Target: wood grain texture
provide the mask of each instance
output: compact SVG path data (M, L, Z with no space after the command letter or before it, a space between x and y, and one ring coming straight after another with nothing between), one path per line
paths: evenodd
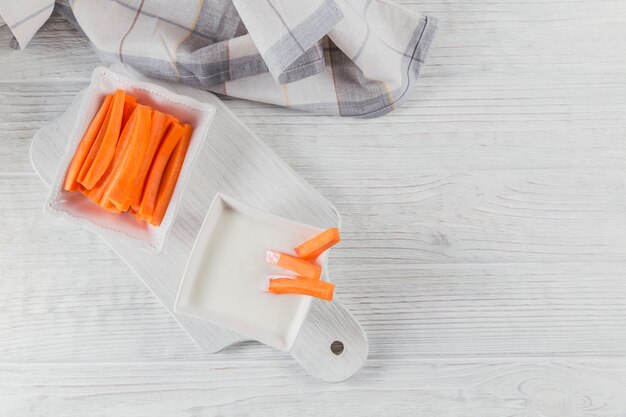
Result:
M226 360L219 364L196 363L160 364L112 364L105 367L95 364L0 365L0 384L9 387L0 394L0 412L4 415L48 415L52 410L57 417L86 415L107 416L129 415L147 417L158 415L177 417L224 415L251 416L319 416L321 411L326 415L339 416L357 414L366 417L416 415L448 417L470 415L490 417L512 416L527 417L558 416L621 417L626 406L626 367L622 360L610 365L597 361L515 361L499 360L487 361L466 359L453 361L374 361L356 376L349 389L341 384L330 385L312 381L305 385L301 384L297 374L304 371L285 366L283 361L257 361L243 368L236 362Z
M316 382L285 355L254 343L211 357L201 352L109 249L91 234L41 217L44 187L33 175L27 158L31 136L40 126L58 116L85 85L97 61L87 42L55 15L22 53L8 49L8 28L0 28L0 212L0 415L20 416L39 415L323 415L516 416L624 416L626 283L624 174L626 167L626 46L625 3L608 0L477 0L410 0L405 6L439 17L440 29L413 95L399 110L380 119L361 121L314 116L261 104L229 99L225 103L284 160L339 208L344 224L344 243L333 253L330 268L342 300L363 326L370 342L370 361L353 379L335 386ZM283 407L276 406L276 392L286 392Z
M574 262L476 263L372 264L359 265L339 249L332 253L330 272L338 286L337 295L363 326L369 339L372 355L409 358L467 356L622 356L626 355L626 306L623 262ZM186 336L152 296L113 253L95 236L76 227L40 216L45 186L36 178L5 177L0 181L1 211L12 220L2 222L4 245L13 248L10 257L3 253L0 262L4 268L0 306L1 350L5 361L113 361L198 360L208 358ZM225 353L242 359L276 357L273 351L256 346ZM400 257L392 241L387 248L379 249L381 257ZM341 245L347 246L362 240L349 234Z
M315 171L320 175L351 168L346 159L366 171L378 170L421 173L427 170L565 168L587 167L623 169L626 165L626 150L622 145L626 130L623 114L626 80L614 76L614 82L596 85L594 77L580 78L580 84L559 82L554 76L555 85L533 86L528 79L525 85L512 86L504 79L480 81L474 80L463 85L447 80L426 80L418 87L428 98L416 104L411 103L389 116L364 122L326 117L306 116L296 112L235 100L226 101L230 109L298 172ZM6 172L31 172L27 157L30 140L39 128L55 118L68 107L76 94L88 84L88 80L44 83L28 81L17 83L0 83L1 135L1 169ZM527 113L530 107L543 119L532 121ZM509 96L505 100L486 96L485 91L495 91L491 95ZM563 119L563 114L574 108L578 112ZM381 148L385 150L385 158L378 158ZM615 120L611 122L605 119L612 114ZM611 107L619 110L608 113ZM416 106L422 114L415 114Z

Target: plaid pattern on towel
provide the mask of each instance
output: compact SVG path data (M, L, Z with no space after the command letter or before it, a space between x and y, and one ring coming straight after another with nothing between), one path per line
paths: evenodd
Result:
M433 18L417 15L388 0L183 0L179 1L111 0L75 0L58 2L57 9L72 22L90 39L104 63L122 62L152 77L182 82L218 93L322 114L363 117L375 117L394 110L414 85L437 26Z

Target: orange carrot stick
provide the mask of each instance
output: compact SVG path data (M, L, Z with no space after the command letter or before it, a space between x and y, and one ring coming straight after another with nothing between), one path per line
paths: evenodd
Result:
M112 95L107 95L102 105L92 120L76 150L67 172L64 185L64 189L68 191L77 191L77 178L88 154L99 132L107 114L112 99Z
M100 147L108 124L110 119L112 109L112 105L110 105L107 111L105 118L101 127L95 139L89 152L86 157L84 162L80 170L76 181L82 185L82 181L88 172L95 157Z
M91 158L91 164L88 168L85 164L79 174L79 182L84 185L86 189L92 189L105 172L111 161L114 155L118 139L119 139L123 111L125 94L123 90L117 90L113 97L110 114L98 149L91 149L87 159Z
M169 114L167 114L168 122L168 126L174 124L174 123L179 124L181 124L179 120L173 116Z
M334 293L335 285L329 282L320 280L314 280L304 277L298 277L294 278L271 278L269 284L268 290L273 293L278 294L296 294L307 295L326 300L331 301Z
M314 259L340 241L339 230L336 228L331 228L319 234L294 249L300 258L309 259Z
M155 156L149 171L143 193L138 214L143 218L147 220L152 219L162 177L168 162L173 151L182 136L184 129L182 125L174 123L170 127Z
M106 172L90 193L89 196L93 201L100 205L103 205L103 198L120 166L124 159L129 146L131 135L136 126L138 112L133 112L123 130L118 143L114 157Z
M155 226L160 225L166 212L177 183L185 158L189 146L192 133L192 128L189 124L185 124L183 133L180 140L172 154L162 177L156 202L153 216L151 222Z
M266 251L266 262L294 272L304 277L319 280L321 276L321 269L320 267L305 260L286 254L270 250Z
M122 118L121 132L124 128L126 124L130 118L135 109L137 104L137 99L134 97L126 94L125 99L123 111Z
M149 142L134 183L131 193L131 206L135 212L138 211L147 175L153 160L155 154L163 138L170 123L168 116L158 111L153 111L150 133Z
M120 214L122 211L109 201L108 200L104 202L103 201L102 207L107 210L117 214Z
M107 198L121 211L127 211L130 206L132 189L136 179L150 141L150 127L152 111L148 106L137 105L138 118L124 160L121 164L115 178L111 184L110 189L106 194Z
M86 189L80 184L78 183L76 187L76 191L80 192L82 194L88 198L91 191Z
M138 112L134 111L124 128L116 149L116 153L107 173L90 193L90 198L99 204L108 207L114 207L105 195L110 189L113 181L121 164L124 160L128 151L131 136L136 124ZM166 122L167 126L178 121L173 117L166 114ZM136 213L138 210L138 206L133 208ZM140 220L148 220L136 216ZM128 210L134 215L133 210Z

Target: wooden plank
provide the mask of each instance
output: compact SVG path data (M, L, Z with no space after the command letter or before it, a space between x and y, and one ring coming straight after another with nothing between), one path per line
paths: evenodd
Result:
M478 415L486 417L513 416L577 416L602 417L622 415L626 402L626 366L623 361L560 361L542 360L520 361L486 359L450 361L373 361L351 380L341 384L331 385L318 382L279 361L257 361L246 365L226 360L221 363L131 364L90 364L0 365L0 414L5 415L52 415L60 417L92 415L105 416L198 416L202 415L283 416L355 415L373 417L384 415L416 415L450 417L462 415Z
M622 213L625 206L624 177L610 172L578 172L489 171L479 178L418 178L423 184L411 184L412 179L393 178L379 179L356 173L346 176L332 187L319 181L315 185L336 201L344 215L344 241L331 255L330 272L338 287L337 296L364 326L373 354L408 357L468 355L626 355L626 284L623 279L626 267L623 256L625 222ZM0 351L5 361L117 361L207 358L187 338L157 302L105 245L90 233L40 213L46 189L35 177L11 176L0 180L0 228L4 231L0 243L0 307ZM235 351L257 358L279 354L257 346Z
M311 173L304 176L337 206L343 217L343 244L335 259L345 264L416 263L522 262L613 261L624 260L623 248L626 243L626 222L623 215L626 205L626 178L617 171L580 170L517 170L507 171L491 170L469 173L444 172L411 174L405 173L388 173L383 177L365 170L336 173L331 179ZM62 236L64 228L41 215L41 207L48 192L36 177L11 177L2 178L0 189L3 227L7 234L7 251L0 251L0 259L8 260L33 253L33 243L40 245L36 250L43 250ZM33 227L36 221L39 238L23 235L22 231ZM67 256L71 256L74 248L70 245Z
M41 127L55 119L68 108L79 91L87 86L87 82L31 82L27 83L0 83L0 171L15 173L33 173L29 157L30 142L33 136Z
M398 263L521 262L538 261L561 262L586 259L590 261L603 259L624 260L623 249L626 242L623 195L626 179L619 171L572 169L568 170L491 170L467 173L452 172L379 174L368 172L344 172L330 179L305 176L336 205L343 216L347 241L342 252L347 261L373 264L381 262Z
M424 358L514 356L576 356L621 357L626 355L626 287L623 282L626 266L621 262L601 266L597 264L540 264L389 266L362 268L332 266L338 297L360 322L369 338L371 356L381 358ZM3 305L0 323L0 348L5 362L90 362L184 360L222 360L226 357L247 362L279 357L287 363L293 361L288 356L256 344L232 349L215 357L209 356L195 346L154 299L126 269L94 263L86 257L71 266L58 265L53 271L43 268L31 268L21 273L3 273L4 283L0 295Z
M339 175L348 170L404 171L413 173L428 170L575 168L626 168L626 148L622 146L626 130L626 105L622 98L626 93L626 82L614 80L605 84L580 86L566 83L552 87L548 93L543 87L518 88L509 80L501 79L461 86L451 83L438 85L433 81L423 87L430 97L410 105L387 117L365 122L356 120L309 116L287 110L230 100L228 104L237 115L288 163L298 171L318 171L320 175ZM60 115L69 105L77 93L86 86L86 82L67 81L55 83L24 82L16 84L0 83L0 172L32 172L28 155L30 140L38 129Z

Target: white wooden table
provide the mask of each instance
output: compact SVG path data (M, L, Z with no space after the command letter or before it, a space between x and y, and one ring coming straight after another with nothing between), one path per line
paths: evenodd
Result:
M62 112L87 82L90 72L98 63L87 42L55 15L23 52L10 51L7 27L0 29L0 416L338 416L626 416L626 3L612 0L424 0L405 4L440 18L440 29L417 89L406 105L387 117L366 121L313 116L250 102L231 100L227 103L255 133L338 207L344 219L344 242L333 255L333 273L341 300L362 323L370 339L370 360L362 371L344 384L327 384L314 380L286 355L251 342L211 357L197 348L134 275L97 237L78 228L41 216L46 190L29 165L28 149L33 132Z

